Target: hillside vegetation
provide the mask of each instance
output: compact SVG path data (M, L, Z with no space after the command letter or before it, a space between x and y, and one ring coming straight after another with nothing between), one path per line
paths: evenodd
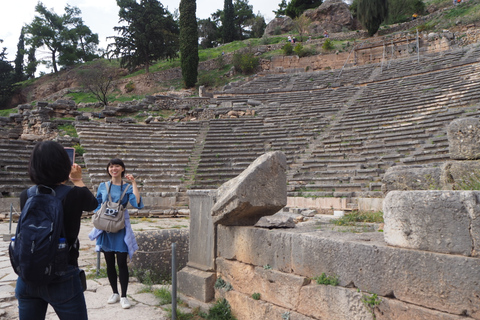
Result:
M286 44L287 35L280 35L271 37L253 38L242 41L237 41L210 49L199 49L199 62L210 61L209 68L200 68L196 89L184 90L180 71L180 58L169 60L159 61L151 66L149 74L145 74L144 69L139 69L129 72L124 69L120 69L118 61L106 61L109 66L117 69L113 83L113 88L108 94L108 100L110 104L142 98L146 95L159 94L176 94L182 96L198 96L198 86L204 86L210 91L218 90L228 83L244 79L251 76L258 68L249 73L241 71L241 61L236 61L235 56L242 52L250 53L251 59L270 59L276 55L283 55L287 53L282 47ZM23 82L21 92L14 99L14 106L23 103L34 103L41 100L52 101L61 98L72 98L75 102L94 103L99 101L94 95L83 90L79 82L79 73L95 65L94 61L52 74L44 75L39 78ZM447 29L454 32L480 21L480 0L470 0L454 7L451 0L426 0L426 6L427 14L421 17L422 21L418 27L419 31L428 32L441 31ZM304 54L309 55L334 53L344 49L346 45L351 39L334 41L336 37L332 34L330 43L331 47L320 50L310 50L307 45L302 46L301 53L292 49L291 54ZM382 35L388 34L392 26L382 25L380 31ZM256 48L270 44L273 49L259 52ZM310 35L312 40L323 39L323 34ZM404 31L409 31L406 27Z

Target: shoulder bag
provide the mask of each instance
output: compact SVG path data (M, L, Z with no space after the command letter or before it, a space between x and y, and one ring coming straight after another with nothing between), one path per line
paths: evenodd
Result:
M119 231L125 227L125 207L120 203L126 193L130 185L127 184L127 186L120 197L119 202L113 202L110 195L111 181L108 188L108 197L107 201L103 202L99 210L93 215L92 219L94 227L101 230L108 232L115 233Z

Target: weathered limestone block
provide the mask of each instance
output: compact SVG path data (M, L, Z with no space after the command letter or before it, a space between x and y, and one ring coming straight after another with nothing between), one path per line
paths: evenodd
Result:
M450 157L453 159L462 160L469 160L480 159L480 120L477 118L461 118L452 121L447 127L447 131L449 146Z
M320 285L315 283L301 288L300 295L300 303L296 311L304 315L312 317L316 319L343 320L363 320L374 319L370 311L362 301L362 294L355 289L350 289L338 286Z
M478 256L480 252L480 191L392 191L384 199L384 234L386 243L393 246L451 254L459 254L467 256Z
M250 296L254 293L260 293L261 299L268 302L290 309L294 310L300 302L300 289L307 284L311 281L305 277L299 276L293 274L283 273L273 270L266 270L262 267L257 267L236 261L232 261L221 258L217 258L217 273L221 275L224 280L232 285L235 290Z
M281 152L277 151L264 154L258 158L246 169L239 175L223 184L217 191L217 200L212 209L213 220L215 224L232 225L253 225L263 216L272 215L286 205L287 201L286 174L286 156Z
M293 228L295 227L295 223L292 217L291 217L287 215L279 214L278 213L272 216L267 216L261 217L257 223L256 222L255 227L270 228L270 229L275 228Z
M203 302L207 302L211 301L214 297L214 286L216 279L215 273L208 272L193 268L187 266L178 272L178 278L182 280L178 282L178 291L187 295L188 296L193 297L197 300Z
M190 190L186 193L189 195L191 212L190 213L190 224L189 228L190 240L190 245L188 259L188 265L195 268L205 271L215 271L215 239L216 235L214 225L212 220L211 211L216 198L216 190Z
M473 186L477 188L480 181L480 161L474 160L466 160L464 161L449 161L445 163L442 169L442 174L441 179L444 190L474 190Z
M156 275L171 275L171 261L172 254L171 243L176 242L177 268L181 268L187 264L189 235L188 230L170 229L164 229L166 230L135 232L135 234L139 249L135 253L132 259L132 263L134 268L142 270L149 270Z
M398 300L382 297L380 304L376 307L375 311L376 320L427 320L431 319L438 320L463 320L474 319L470 317L460 316L442 312L426 308L413 304L403 302Z
M443 312L480 319L480 282L471 279L477 279L480 272L480 259L457 255L452 255L386 246L383 233L375 232L360 234L320 231L312 227L298 227L294 229L280 229L270 230L252 227L218 226L217 228L217 256L257 266L269 265L275 270L307 277L316 277L323 273L339 276L339 286L360 288L364 292L370 292L386 297L394 297L399 300Z
M250 296L236 291L220 292L217 289L216 294L216 298L222 297L226 298L232 308L232 312L237 320L283 320L287 319L294 320L313 320L318 319L305 316L301 314L275 305L261 300L254 300Z
M388 169L384 175L382 182L382 192L385 194L393 190L424 190L441 189L441 179L440 179L442 171L441 167L430 167L419 165L413 165L409 166L395 166Z

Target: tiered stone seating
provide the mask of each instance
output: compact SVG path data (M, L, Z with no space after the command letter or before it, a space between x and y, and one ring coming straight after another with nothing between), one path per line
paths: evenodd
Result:
M478 46L432 55L423 55L419 64L415 57L379 64L335 70L289 74L267 74L216 95L217 107L211 107L217 116L232 110L255 109L254 116L182 123L125 124L117 125L91 121L77 124L77 130L86 153L84 157L92 186L107 180L106 164L112 157L121 157L126 163L127 169L138 178L143 193L155 197L165 194L176 194L180 200L185 189L214 189L240 173L260 155L269 151L282 151L287 155L289 195L318 196L366 196L381 197L381 180L386 169L394 165L409 164L439 163L449 159L446 126L453 120L460 117L479 117L480 89L480 50ZM0 144L0 150L9 156L1 158L2 193L10 195L24 188L30 182L21 168L25 168L30 151L10 151L32 148L23 143L8 142L9 146ZM264 104L249 103L253 99ZM20 155L18 160L10 154Z
M388 167L399 164L413 164L442 162L449 159L446 132L446 126L455 118L466 116L466 112L471 110L470 105L480 102L480 78L478 74L479 64L469 65L467 64L427 73L418 74L414 76L371 83L366 86L360 96L355 98L343 112L341 117L322 138L312 152L311 157L295 167L296 171L292 173L291 183L301 185L291 189L298 191L307 189L311 192L352 192L352 195L379 190L381 178Z
M137 179L141 191L147 196L161 196L164 192L173 193L185 192L184 183L189 162L189 158L195 145L196 138L200 127L199 122L193 122L177 124L173 123L152 124L148 125L127 124L117 125L92 122L76 124L76 128L85 151L84 158L92 182L96 187L99 183L109 179L106 169L106 165L110 159L119 157L125 162L128 172L132 173Z
M222 119L210 120L208 133L205 142L199 165L197 169L194 188L215 188L242 172L253 161L262 154L269 151L283 151L287 157L287 162L291 163L304 151L315 136L322 132L328 121L327 116L329 111L318 112L313 108L306 108L281 105L277 104L263 105L255 108L258 114L254 117L244 117L237 119Z
M3 196L12 196L14 197L19 196L20 192L32 184L28 175L28 168L29 158L34 145L34 143L21 140L14 140L0 139L0 191Z

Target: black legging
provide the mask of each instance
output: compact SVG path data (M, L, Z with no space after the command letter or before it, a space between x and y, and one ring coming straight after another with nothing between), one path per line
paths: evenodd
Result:
M107 268L107 274L109 282L114 293L118 293L117 277L117 273L115 263L115 256L116 254L119 273L119 277L121 288L121 297L126 297L129 279L129 273L127 263L127 257L128 253L124 252L104 252Z

